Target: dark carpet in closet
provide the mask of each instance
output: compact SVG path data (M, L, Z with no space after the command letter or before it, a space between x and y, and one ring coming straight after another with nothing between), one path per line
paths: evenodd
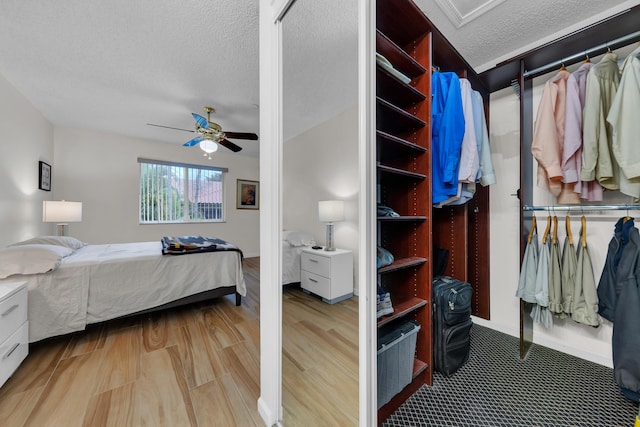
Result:
M639 407L623 397L614 381L612 369L534 344L524 360L519 360L519 343L517 338L474 324L471 333L471 349L469 361L449 379L435 372L433 387L423 386L382 424L387 427L404 426L588 426L633 426Z

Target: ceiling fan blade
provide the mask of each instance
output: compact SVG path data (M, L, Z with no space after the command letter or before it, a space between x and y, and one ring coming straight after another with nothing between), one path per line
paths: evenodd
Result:
M194 118L199 126L205 128L209 129L209 124L207 120L203 117L197 114L193 113L192 114L193 118Z
M183 144L183 146L187 146L190 147L195 145L204 140L205 139L199 136L198 136Z
M189 132L195 132L192 128L191 130L179 128L167 126L155 124L148 123L146 124L151 126L165 128L177 130Z
M242 150L242 147L239 146L233 143L226 139L223 139L219 141L216 141L221 145L229 149L234 152L238 152Z
M225 135L229 138L240 139L253 140L257 140L258 136L257 135L253 133L235 132L228 132L224 131Z

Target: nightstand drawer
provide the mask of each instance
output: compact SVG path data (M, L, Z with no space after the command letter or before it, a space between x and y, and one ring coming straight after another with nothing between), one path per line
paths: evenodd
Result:
M28 353L28 322L25 322L17 331L6 340L0 344L0 386L4 384L11 376L26 357Z
M301 266L302 270L326 277L331 277L331 259L328 257L318 255L305 252L303 252L301 256Z
M14 333L27 319L27 291L26 287L22 287L16 292L14 292L0 302L0 343L1 343Z
M311 273L303 270L301 273L301 286L302 288L311 292L324 298L330 298L331 282L328 278Z

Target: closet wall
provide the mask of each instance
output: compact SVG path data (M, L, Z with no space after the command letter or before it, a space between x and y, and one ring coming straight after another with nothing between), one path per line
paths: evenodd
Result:
M441 71L450 71L469 79L474 89L482 93L488 113L488 93L468 65L412 2L404 0L378 0L377 5L377 21L376 50L391 62L396 69L412 79L410 84L404 83L379 65L376 73L377 87L376 111L377 185L378 201L396 211L401 217L378 217L378 245L388 249L395 257L394 263L378 269L378 282L390 292L394 310L392 315L380 318L377 323L379 337L407 319L415 319L420 325L417 340L412 382L378 410L378 423L382 422L405 400L422 385L432 383L432 328L431 285L433 274L433 248L442 248L450 251L446 274L471 283L474 288L473 314L489 319L489 191L480 186L473 200L465 205L433 209L431 201L431 67L436 67Z

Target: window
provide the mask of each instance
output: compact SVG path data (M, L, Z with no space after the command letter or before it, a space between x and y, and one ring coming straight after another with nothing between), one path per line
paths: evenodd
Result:
M139 211L140 224L163 223L200 222L224 222L224 173L228 172L228 168L222 168L152 160L139 158L140 170L140 188Z

